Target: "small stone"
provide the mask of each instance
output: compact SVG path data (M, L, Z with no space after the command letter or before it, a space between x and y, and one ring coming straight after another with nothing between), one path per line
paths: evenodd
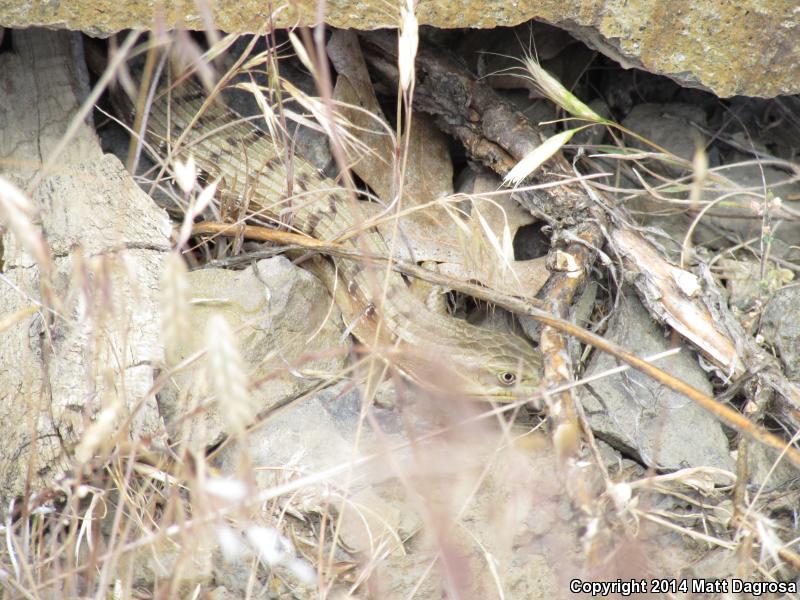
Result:
M771 344L776 350L786 370L787 377L800 382L800 287L793 285L779 290L767 303L762 315L760 332L766 343Z
M639 457L647 466L666 469L678 469L686 467L712 466L732 470L733 462L730 456L727 439L718 421L692 401L633 369L606 377L580 387L579 396L594 434L616 448ZM645 357L670 349L670 344L636 297L627 294L609 322L608 338L638 356ZM684 348L680 353L657 361L655 365L708 395L712 392L709 382L689 350ZM585 375L595 375L620 364L610 355L595 351Z
M189 334L184 347L176 351L177 357L186 358L206 347L206 325L213 314L222 314L232 329L241 354L251 374L251 382L261 382L251 389L262 412L308 390L343 367L348 348L340 340L339 318L328 314L331 301L327 291L319 280L284 257L273 257L239 272L225 269L205 269L188 273L194 301L191 308ZM213 402L193 412L191 408L208 394L202 381L202 365L176 372L159 396L159 407L173 438L178 439L185 434L197 445L207 446L217 443L228 432L217 403ZM314 352L306 346L314 335Z

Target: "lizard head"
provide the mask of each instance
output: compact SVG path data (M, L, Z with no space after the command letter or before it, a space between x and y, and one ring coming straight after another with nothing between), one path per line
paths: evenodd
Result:
M528 342L513 334L504 334L502 341L484 353L477 361L472 357L464 357L460 380L464 379L463 393L469 396L478 397L499 401L510 401L534 395L540 390L541 355ZM459 368L457 361L454 367Z
M541 355L527 341L514 334L476 329L474 333L480 331L482 335L475 335L470 342L447 347L429 346L424 353L420 353L418 348L408 349L397 363L406 374L423 386L471 398L507 402L535 395L540 389Z

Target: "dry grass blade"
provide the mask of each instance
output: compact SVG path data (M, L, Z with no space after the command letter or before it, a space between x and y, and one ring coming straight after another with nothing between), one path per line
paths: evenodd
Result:
M284 91L311 115L311 120L288 109L285 116L299 124L322 130L326 135L339 139L349 154L356 156L360 153L375 152L351 133L352 124L338 111L333 110L328 111L324 102L308 95L287 81L282 83ZM364 111L359 107L352 107L348 105L344 107ZM380 123L371 113L367 113L371 118Z
M278 119L271 105L264 94L262 87L253 82L245 82L237 84L233 87L250 93L256 101L264 119L264 123L272 139L277 140L282 139L284 132L279 130L280 126Z
M510 268L511 263L514 259L513 245L509 228L505 226L501 232L502 242L497 236L481 212L475 206L474 211L474 215L478 220L485 236L488 240L495 253L495 258L501 262L501 269L504 271Z

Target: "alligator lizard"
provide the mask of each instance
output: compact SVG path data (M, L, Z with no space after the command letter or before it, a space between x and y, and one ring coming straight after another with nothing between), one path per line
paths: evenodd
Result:
M268 135L217 101L206 101L206 93L190 80L172 89L162 88L157 94L147 118L147 139L153 152L161 153L171 145L171 159L186 160L190 154L208 179L219 180L218 195L239 203L246 202L248 215L280 223L289 222L294 230L325 241L341 241L343 234L352 234L362 221L356 215L358 202L343 188L320 174L318 170L301 158L294 157L290 170L286 168L286 152ZM387 332L380 340L390 340L395 346L390 359L403 372L414 380L430 379L431 372L444 385L464 395L502 400L531 394L539 388L540 353L521 337L476 326L458 318L433 312L411 293L401 275L354 261L336 259L341 281L337 290L339 297L345 290L354 305L362 307L362 315L352 315L353 310L342 310L355 320L350 330L367 347L377 342L376 332ZM389 256L389 248L377 229L371 228L347 238L349 243L368 254ZM287 172L293 177L290 187Z

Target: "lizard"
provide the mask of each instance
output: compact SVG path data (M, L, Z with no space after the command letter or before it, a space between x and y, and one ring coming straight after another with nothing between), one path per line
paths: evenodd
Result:
M390 256L388 245L375 226L357 232L363 221L358 214L357 202L345 188L323 175L302 157L289 155L272 136L226 106L219 97L209 98L202 87L185 77L175 85L159 87L146 118L145 147L157 161L168 147L170 160L186 160L191 155L207 181L217 180L217 196L240 205L245 201L249 217L284 224L288 215L293 230L331 243L343 240L372 255ZM405 375L418 382L429 381L432 372L452 391L468 397L507 401L537 393L540 383L541 355L528 341L513 333L502 333L468 323L463 319L433 311L414 295L400 274L351 260L335 259L339 278L322 277L341 309L352 320L348 328L365 347L379 342L392 345L391 361Z

